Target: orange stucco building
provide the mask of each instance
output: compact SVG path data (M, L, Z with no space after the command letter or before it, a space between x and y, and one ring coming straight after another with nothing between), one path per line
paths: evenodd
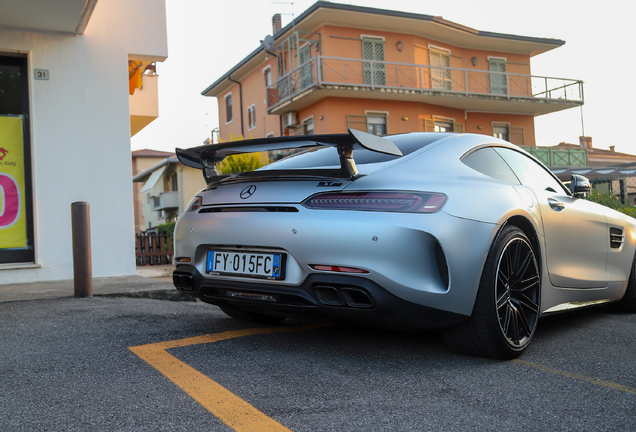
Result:
M433 16L318 1L292 23L281 29L279 14L273 17L273 36L266 37L261 46L203 91L202 95L218 97L220 138L226 141L241 136L248 138L302 134L342 133L351 128L378 134L388 134L416 131L449 131L479 133L497 136L519 145L535 145L534 117L583 105L583 88L580 80L532 76L530 62L532 57L563 45L561 40L502 34L480 31Z

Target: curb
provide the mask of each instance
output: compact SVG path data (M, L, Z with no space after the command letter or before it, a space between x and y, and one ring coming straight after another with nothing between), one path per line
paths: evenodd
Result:
M168 289L166 290L154 290L130 292L124 292L104 294L94 294L94 297L116 298L120 297L135 298L153 299L157 300L172 301L185 301L196 302L197 298L193 295L184 293L175 289Z

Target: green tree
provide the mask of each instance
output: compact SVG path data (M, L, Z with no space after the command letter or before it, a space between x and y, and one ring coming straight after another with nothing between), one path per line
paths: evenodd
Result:
M228 174L251 171L255 170L265 165L264 160L267 160L266 154L262 153L247 153L227 156L222 162L217 163L216 169L219 174ZM239 141L243 140L243 135L236 136L230 135L230 141ZM219 138L219 142L223 142L223 140ZM250 133L250 140L252 137Z
M240 172L244 172L256 170L264 165L262 161L262 153L245 153L243 154L231 155L225 158L222 162L217 164L217 172L220 174L228 174Z

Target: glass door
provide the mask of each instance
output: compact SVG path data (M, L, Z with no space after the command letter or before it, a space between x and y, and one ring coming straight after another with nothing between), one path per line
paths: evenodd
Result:
M386 78L384 48L384 40L378 39L364 38L362 41L363 60L372 60L373 62L363 62L364 82L365 84L386 86Z
M490 88L492 94L508 94L508 90L506 70L506 60L502 59L490 58L489 61L490 81Z

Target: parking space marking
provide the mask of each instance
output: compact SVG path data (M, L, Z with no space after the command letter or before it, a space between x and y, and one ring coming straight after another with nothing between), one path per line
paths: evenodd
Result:
M573 373L542 365L518 359L514 359L513 362L535 369L569 378L575 379L606 387L625 392L633 394L636 394L636 388L634 388L603 380Z
M227 425L238 432L258 431L269 432L291 431L195 369L168 353L168 349L221 341L240 337L265 334L308 330L325 327L324 324L296 327L256 328L224 332L220 333L132 347L128 347L130 350L159 371Z

